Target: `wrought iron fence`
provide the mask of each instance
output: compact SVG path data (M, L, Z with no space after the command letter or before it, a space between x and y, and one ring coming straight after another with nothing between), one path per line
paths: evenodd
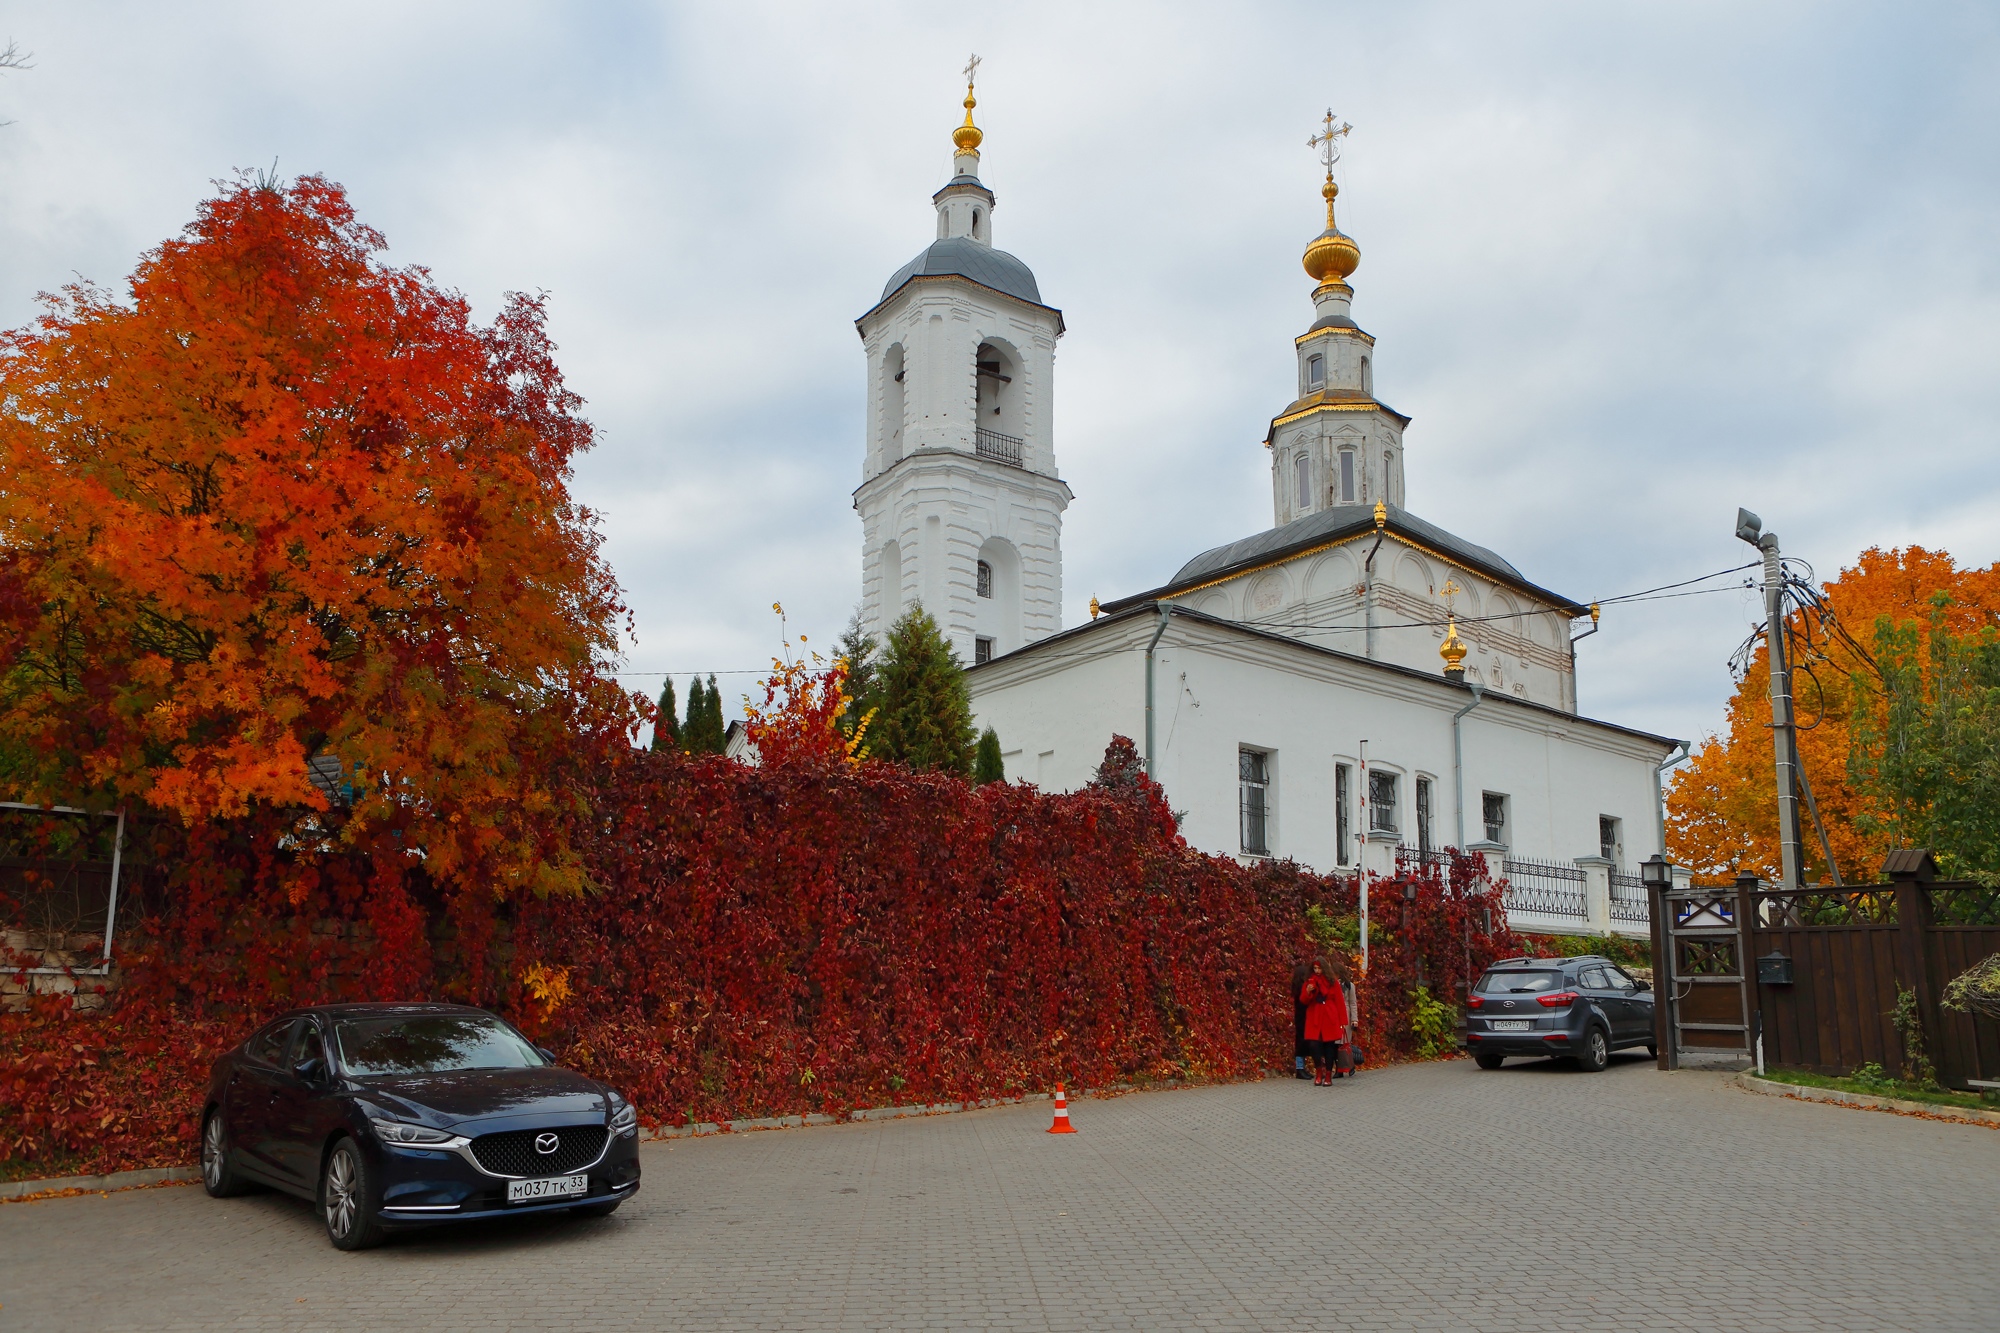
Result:
M1577 866L1527 859L1507 859L1502 861L1502 871L1508 882L1504 901L1508 910L1585 919L1588 914L1584 888L1585 873Z
M1023 455L1025 442L1020 438L1006 435L983 428L975 427L975 452L977 456L1018 468L1024 467Z
M1451 859L1444 850L1439 848L1424 849L1403 844L1399 844L1396 849L1397 860L1412 864L1429 866L1448 867Z
M1643 880L1639 875L1613 871L1610 876L1609 916L1613 921L1644 922L1650 921L1650 906Z

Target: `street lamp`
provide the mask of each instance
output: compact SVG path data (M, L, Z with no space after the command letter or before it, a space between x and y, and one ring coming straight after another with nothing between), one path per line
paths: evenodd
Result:
M1640 864L1640 874L1642 883L1649 891L1654 890L1664 891L1673 885L1673 865L1664 859L1662 855L1657 853Z

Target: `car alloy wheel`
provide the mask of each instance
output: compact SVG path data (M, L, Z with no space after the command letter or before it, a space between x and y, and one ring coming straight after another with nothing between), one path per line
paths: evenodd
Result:
M229 1145L222 1111L218 1108L211 1112L204 1123L201 1144L201 1169L204 1188L211 1197L228 1197L242 1192L243 1186L229 1166Z
M1602 1028L1591 1027L1586 1037L1583 1052L1578 1058L1579 1067L1589 1072L1600 1072L1608 1066L1609 1049L1608 1041Z
M329 1238L336 1247L345 1250L357 1250L377 1244L382 1236L368 1201L369 1190L366 1168L352 1140L342 1140L330 1155L324 1170L320 1194L323 1214Z

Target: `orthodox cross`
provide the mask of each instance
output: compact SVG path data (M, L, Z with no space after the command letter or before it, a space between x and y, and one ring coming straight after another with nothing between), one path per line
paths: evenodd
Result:
M1351 125L1342 121L1336 126L1334 113L1329 108L1324 118L1324 130L1308 139L1308 146L1320 149L1320 158L1329 177L1331 177L1333 166L1339 159L1339 140L1351 132Z
M1448 615L1455 614L1453 599L1463 590L1453 578L1448 578L1447 583L1438 591L1446 599Z
M963 72L967 78L969 91L974 85L977 68L982 62L980 57L975 53L970 55L969 61Z

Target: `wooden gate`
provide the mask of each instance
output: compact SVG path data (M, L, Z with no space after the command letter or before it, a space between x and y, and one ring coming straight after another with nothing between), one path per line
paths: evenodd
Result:
M1660 1068L1678 1068L1684 1056L1747 1058L1753 1050L1752 1003L1746 983L1747 958L1739 923L1740 901L1736 887L1690 886L1657 891L1653 910L1656 1031Z

